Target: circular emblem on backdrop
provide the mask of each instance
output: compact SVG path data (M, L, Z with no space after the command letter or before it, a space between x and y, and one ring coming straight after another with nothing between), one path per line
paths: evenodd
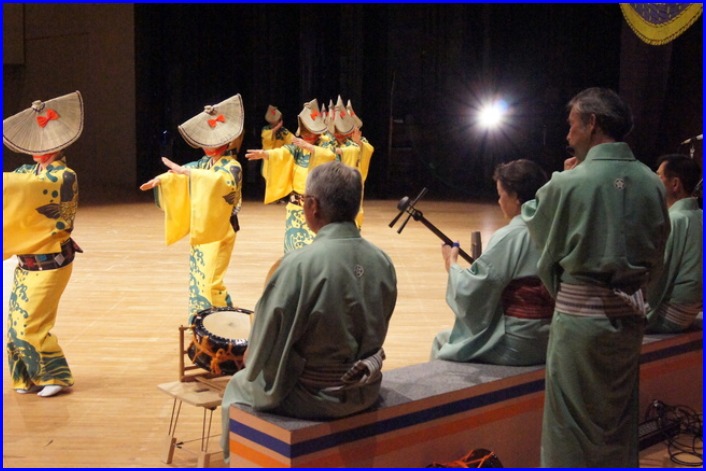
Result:
M699 3L621 3L620 8L627 23L638 37L647 44L656 45L667 44L678 37L702 16L703 5Z
M619 190L623 190L625 187L625 183L623 179L621 178L619 178L614 181L614 187Z
M364 268L360 265L355 265L353 270L356 278L360 278L363 276L364 272Z

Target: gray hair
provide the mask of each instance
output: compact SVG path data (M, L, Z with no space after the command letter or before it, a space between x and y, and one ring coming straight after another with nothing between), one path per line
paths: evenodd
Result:
M633 129L633 118L632 113L628 105L612 90L605 88L594 87L583 90L571 99L567 106L569 111L573 110L577 112L584 123L588 122L592 114L596 116L596 123L604 133L617 141L622 141L627 134Z
M316 167L310 171L307 179L306 190L307 195L317 199L322 218L330 222L341 222L354 221L360 208L362 193L362 178L359 171L340 162L334 161Z

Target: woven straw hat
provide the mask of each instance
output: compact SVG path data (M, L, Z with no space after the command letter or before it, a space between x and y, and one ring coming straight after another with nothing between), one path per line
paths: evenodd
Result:
M352 117L355 123L355 125L358 129L362 128L363 124L362 120L356 115L352 107L352 105L350 100L348 100L346 107L347 110Z
M354 131L355 123L350 113L346 109L339 94L337 103L335 107L335 112L334 121L335 129L341 134L346 135Z
M32 155L40 155L57 152L69 146L79 138L83 130L84 118L83 100L80 92L76 91L44 102L40 100L34 101L31 107L3 121L3 142L10 149L16 152Z
M327 127L319 108L318 101L315 99L309 102L304 103L302 111L298 115L299 128L297 130L297 135L301 135L301 128L303 127L315 134L320 134L326 131Z
M244 120L244 112L241 95L237 94L216 105L207 105L202 112L178 126L178 130L187 143L194 148L217 148L230 143L242 135Z
M282 119L282 115L276 106L269 105L265 116L265 120L271 125L275 125Z
M335 107L332 99L329 102L328 112L324 114L326 115L324 119L327 125L327 131L332 134L334 134L335 130L334 117L335 119Z

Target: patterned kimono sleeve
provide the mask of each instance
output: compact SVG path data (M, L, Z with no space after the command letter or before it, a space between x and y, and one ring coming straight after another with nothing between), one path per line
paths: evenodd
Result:
M310 170L316 167L325 163L331 162L335 160L340 160L335 152L335 145L327 143L322 146L314 146L314 150L311 154L309 165Z
M350 140L340 147L341 153L340 157L340 161L346 165L360 170L359 168L361 148Z
M3 172L3 259L19 254L53 253L61 251L61 243L67 240L72 229L78 195L72 186L76 184L76 174L72 171L67 169L54 172L52 178L41 178L31 173ZM62 200L68 192L69 200ZM70 188L66 188L67 183Z
M166 245L171 245L189 234L190 228L190 211L189 180L188 176L168 172L158 176L159 184L155 189L156 204L164 211L165 217L165 241Z
M262 150L268 150L275 149L285 145L289 144L293 141L294 135L285 128L283 127L274 132L270 126L267 126L262 129L261 134Z
M337 141L333 135L325 132L319 138L315 147L317 153L321 154L321 158L329 158L327 152L321 152L322 149L331 153L332 157L330 161L335 160L340 161L340 157L336 153L336 149L338 146Z
M359 164L358 168L361 173L363 181L364 183L366 181L368 174L369 167L374 148L367 140L363 138L361 142L361 150Z
M295 158L287 145L276 149L268 150L267 164L263 166L264 177L266 181L266 186L264 200L264 204L269 204L287 196L292 192L293 177L295 165Z
M280 128L276 131L272 131L272 126L265 126L260 134L260 138L262 139L262 149L265 150L277 149L287 144L291 144L294 139L294 135L287 128L283 127ZM267 167L269 163L268 159L262 159L262 167L259 168L263 178L267 179Z
M234 206L240 202L240 186L233 180L233 176L228 170L218 170L192 169L190 177L191 218L190 231L190 244L197 245L223 240L232 229L230 225L230 216Z

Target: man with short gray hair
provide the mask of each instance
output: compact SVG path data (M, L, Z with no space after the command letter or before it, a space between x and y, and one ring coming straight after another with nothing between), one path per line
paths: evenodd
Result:
M346 416L365 410L378 400L382 376L383 345L397 297L396 274L391 259L381 250L362 238L354 222L360 206L362 191L362 179L358 171L339 162L332 162L315 167L309 172L302 205L306 221L316 236L311 244L286 254L274 271L255 309L255 318L245 354L245 368L237 372L229 382L223 397L223 451L228 457L229 409L231 404L241 404L283 415L308 419L328 419Z
M541 249L537 273L556 300L547 353L546 387L541 445L541 466L546 467L638 467L639 361L645 324L644 291L649 281L661 271L665 245L669 232L669 218L666 207L664 186L648 167L636 159L623 139L633 126L631 111L614 91L602 88L589 88L576 95L568 104L569 118L568 144L575 150L575 157L565 163L565 171L554 173L550 181L537 191L536 198L525 203L521 210L532 238Z

